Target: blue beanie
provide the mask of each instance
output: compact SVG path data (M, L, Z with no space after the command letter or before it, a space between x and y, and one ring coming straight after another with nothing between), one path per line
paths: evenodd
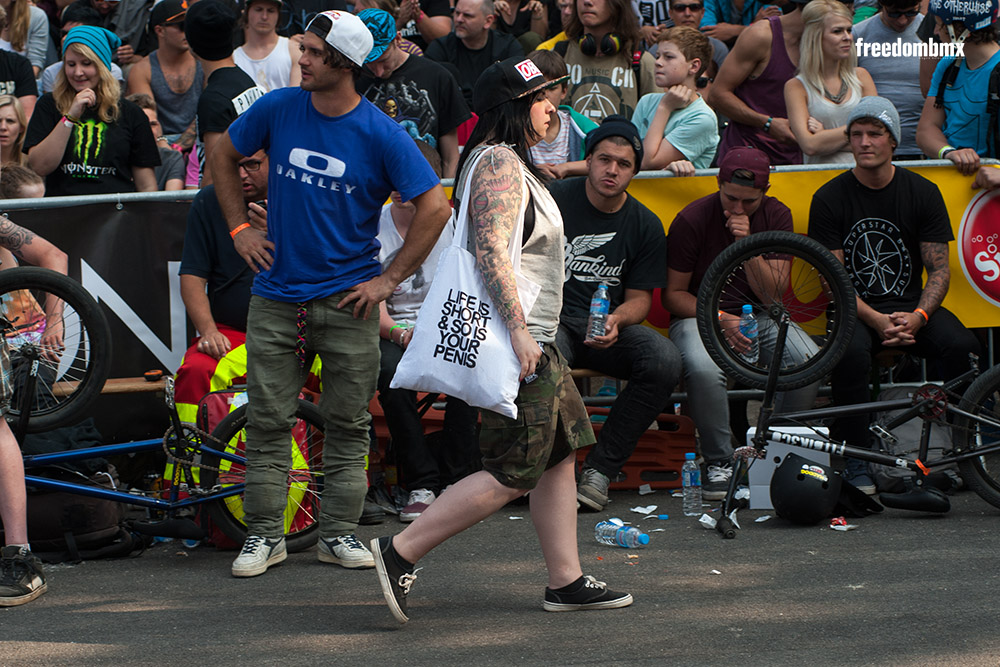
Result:
M92 50L102 62L106 68L110 70L112 58L116 50L121 44L120 38L115 34L103 28L98 27L81 25L70 29L63 40L63 54L64 58L67 47L72 44L77 43L87 46Z

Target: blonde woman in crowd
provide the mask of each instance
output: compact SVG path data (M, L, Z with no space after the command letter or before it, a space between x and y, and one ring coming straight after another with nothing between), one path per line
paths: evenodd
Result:
M0 95L0 165L6 166L11 164L26 165L27 158L22 152L22 147L27 127L27 121L24 110L19 100L12 95Z
M857 66L857 59L851 31L852 15L847 6L837 0L814 0L803 8L804 31L801 39L799 71L797 75L786 83L784 93L790 126L802 151L805 164L855 163L847 144L847 137L844 130L848 116L863 96L877 95L875 84L867 71Z
M76 26L69 31L63 41L64 66L57 75L54 90L40 98L30 121L24 144L29 166L45 178L48 196L75 195L157 190L154 168L161 163L148 118L139 107L121 97L120 85L110 71L111 58L120 43L119 37L104 29L91 26Z

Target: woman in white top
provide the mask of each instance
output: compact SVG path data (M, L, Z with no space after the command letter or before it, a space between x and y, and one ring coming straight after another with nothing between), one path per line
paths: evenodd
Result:
M49 39L48 21L44 11L34 5L28 0L0 0L0 6L6 11L7 19L0 36L0 48L20 54L28 58L32 65L36 79L46 64L46 57Z
M854 163L844 129L848 116L863 96L877 95L875 84L867 71L857 66L857 59L851 31L852 15L845 5L837 0L813 0L803 10L804 31L801 40L799 74L786 83L784 90L789 123L803 153L805 164Z

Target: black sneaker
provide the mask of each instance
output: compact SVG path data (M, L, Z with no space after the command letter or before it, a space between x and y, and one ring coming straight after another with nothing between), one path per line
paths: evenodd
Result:
M392 537L374 538L370 543L375 562L375 566L384 597L393 615L401 624L408 621L406 599L412 584L416 578L415 570L405 568L398 563L399 559L391 545Z
M733 472L733 465L732 460L725 460L707 463L705 477L702 490L702 496L704 500L720 500L724 499L728 491Z
M555 590L546 587L543 606L544 610L552 612L609 609L625 607L633 604L633 597L628 593L624 593L608 590L606 584L589 575L585 575L568 586Z
M593 468L583 467L577 489L577 499L581 507L593 511L601 511L609 502L608 492L610 480L607 476Z
M47 589L41 561L26 548L15 546L8 546L0 549L0 607L5 607L21 605L31 601L43 594Z

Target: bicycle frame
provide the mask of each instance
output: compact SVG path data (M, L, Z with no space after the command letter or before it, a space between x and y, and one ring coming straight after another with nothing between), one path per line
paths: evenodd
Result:
M188 467L198 467L176 462L177 472L168 493L168 499L154 498L140 494L25 474L25 485L41 489L68 493L113 501L170 513L180 509L190 507L240 494L244 491L245 483L234 484L204 492L199 490L193 493L190 485L179 483L179 475L183 472L187 481L191 482ZM164 439L160 438L34 455L23 455L22 459L26 472L32 469L74 461L111 456L136 454L163 450ZM193 446L200 454L218 457L220 461L226 461L246 467L246 457L233 452L221 451L204 445L200 442L192 443L185 434L185 428L178 416L173 395L173 379L168 377L165 398L173 433L179 444ZM26 379L27 390L23 392L23 396L29 396L37 379L34 366ZM185 486L191 495L185 498L179 497ZM29 412L24 405L22 420Z
M108 500L161 511L171 511L217 500L242 493L245 484L235 484L200 495L180 499L181 485L172 485L167 500L126 492L25 474L25 485L47 490L58 491ZM31 469L85 459L160 451L163 445L162 439L151 439L127 443L113 444L62 452L36 455L24 455L23 460L26 472ZM247 459L240 455L202 446L199 451L233 463L245 465Z
M944 396L929 390L915 401L909 398L815 409L774 415L774 405L786 333L789 322L787 313L778 317L779 329L752 447L757 457L764 456L769 440L791 444L807 449L909 470L921 477L929 474L931 469L973 458L1000 452L1000 439L969 451L950 450L951 454L927 461L932 423L928 417L935 413L964 417L974 423L992 427L1000 433L1000 421L970 413L952 404L946 394L964 383L974 381L979 374L978 358L970 355L970 370L944 384L929 384L917 389L932 388L939 390ZM906 410L885 425L873 425L869 429L883 440L896 440L889 431L914 418L924 418L917 456L915 460L851 446L818 434L814 437L782 432L779 427L784 424L796 425L815 420L863 414L867 415L902 409ZM735 536L735 526L730 517L735 507L735 495L739 480L749 466L746 455L738 457L737 466L731 478L728 492L722 502L722 514L717 523L717 529L727 540Z

